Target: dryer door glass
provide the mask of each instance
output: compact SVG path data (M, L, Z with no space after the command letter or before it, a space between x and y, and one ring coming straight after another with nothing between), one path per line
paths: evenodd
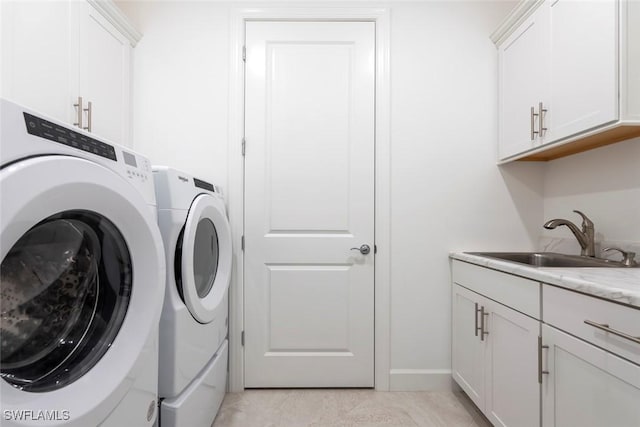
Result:
M206 297L213 287L217 271L219 255L218 244L218 236L213 222L207 218L199 220L195 236L194 247L194 258L193 262L194 276L197 295L201 298Z
M110 347L123 322L131 296L132 280L132 267L129 251L122 235L108 219L94 212L76 210L63 212L47 218L33 227L16 242L3 260L0 269L0 373L2 378L17 388L32 392L47 392L66 386L82 376L96 364Z

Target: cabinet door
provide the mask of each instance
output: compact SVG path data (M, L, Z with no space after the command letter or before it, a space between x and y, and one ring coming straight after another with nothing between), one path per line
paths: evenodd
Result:
M486 339L487 347L485 367L486 367L486 388L487 392L485 414L494 426L540 427L540 386L538 380L538 361L537 357L538 339L540 332L540 322L534 319L491 300L487 300L485 309L490 311L484 330L489 333Z
M640 426L640 366L634 364L547 325L542 325L543 344L550 348L543 358L544 366L549 373L545 377L542 386L543 414L543 426L568 427L631 427Z
M73 41L78 37L73 24L77 15L73 2L61 1L1 1L0 5L1 15L1 32L2 80L0 85L2 96L40 112L71 124L75 116L73 104L76 91L72 87L77 84L77 66L74 67Z
M617 55L618 37L618 1L585 1L557 0L550 6L551 50L551 97L546 107L545 123L549 130L547 141L555 141L606 123L618 119L618 59Z
M539 145L542 140L537 133L532 135L532 131L539 131L539 116L532 121L531 109L533 106L537 114L539 102L546 102L549 76L548 63L549 37L549 9L548 2L545 2L499 47L499 157L503 159L525 151Z
M484 409L484 351L485 347L476 328L480 321L479 302L482 298L477 294L465 288L454 284L452 296L453 303L452 308L453 315L452 320L452 370L454 379L480 409Z
M92 102L91 132L117 143L130 145L129 127L130 123L130 63L131 47L129 41L97 11L84 2L81 6L80 19L80 91L83 95L86 109L87 102ZM86 115L84 122L89 123Z

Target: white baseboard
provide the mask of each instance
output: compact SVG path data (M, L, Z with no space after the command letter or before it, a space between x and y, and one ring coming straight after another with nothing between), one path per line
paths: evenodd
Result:
M390 369L390 391L453 391L452 371L446 369Z

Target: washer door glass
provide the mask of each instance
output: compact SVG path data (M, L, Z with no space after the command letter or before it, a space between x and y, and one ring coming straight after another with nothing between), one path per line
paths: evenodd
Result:
M96 364L110 347L123 322L131 296L132 268L129 251L122 235L108 219L94 212L77 210L63 212L47 218L33 227L17 241L2 261L0 268L0 375L13 386L29 392L47 392L66 386L82 376Z
M194 247L194 257L193 261L194 277L197 295L201 298L206 297L213 287L217 271L219 258L218 239L216 229L212 221L208 218L199 220L195 236Z

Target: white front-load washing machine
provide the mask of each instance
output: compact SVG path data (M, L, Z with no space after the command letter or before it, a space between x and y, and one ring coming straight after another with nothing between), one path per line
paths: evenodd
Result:
M0 103L0 260L0 366L1 426L152 426L157 417L158 326L165 286L165 266L162 242L156 220L155 194L149 160L133 151L97 138L88 133L2 99Z
M160 324L159 390L161 427L209 427L214 420L226 390L228 357L228 293L232 264L231 233L224 202L220 189L209 183L193 177L188 174L168 167L154 166L153 170L158 204L158 222L164 242L167 268L165 299Z

